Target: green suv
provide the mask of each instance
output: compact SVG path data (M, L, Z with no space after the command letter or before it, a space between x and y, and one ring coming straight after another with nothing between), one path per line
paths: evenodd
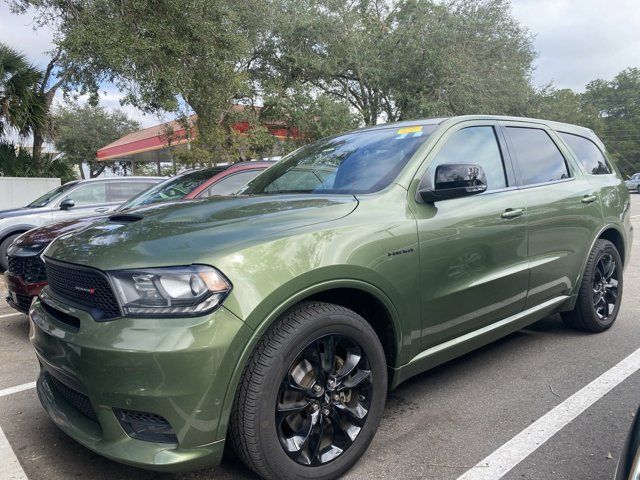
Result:
M332 479L344 473L362 456L378 428L388 391L410 377L558 312L569 326L592 332L605 331L616 321L622 295L623 271L632 242L628 191L597 137L588 129L540 120L489 116L472 116L381 125L327 138L297 150L254 179L233 196L162 205L114 215L52 243L44 252L49 285L31 307L31 340L42 368L36 391L51 419L77 442L106 457L135 466L173 472L218 464L226 441L252 470L269 479Z

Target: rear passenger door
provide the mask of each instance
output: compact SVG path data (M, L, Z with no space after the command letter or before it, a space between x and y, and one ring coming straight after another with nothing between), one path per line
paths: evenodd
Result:
M529 290L525 308L529 308L560 295L570 295L580 278L586 257L594 236L602 221L601 201L598 188L583 174L573 155L556 133L542 124L518 122L501 122L509 150L512 156L522 198L527 207L527 233L528 243L527 252L530 268Z

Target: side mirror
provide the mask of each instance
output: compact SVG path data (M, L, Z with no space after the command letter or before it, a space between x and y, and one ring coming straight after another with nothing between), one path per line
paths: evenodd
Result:
M73 207L74 207L75 203L74 202L71 198L66 198L61 202L59 207L61 211L62 210L67 210Z
M431 203L442 200L461 197L478 194L487 190L486 176L482 167L477 164L443 164L436 167L435 175L432 177L428 172L418 188L418 194L424 203Z

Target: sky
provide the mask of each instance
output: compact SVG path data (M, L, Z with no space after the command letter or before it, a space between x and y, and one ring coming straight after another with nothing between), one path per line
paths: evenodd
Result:
M512 12L516 19L535 35L534 45L539 57L535 60L534 84L540 86L552 82L556 88L569 88L582 92L589 81L600 78L611 79L625 67L640 67L640 0L512 0ZM28 14L20 16L13 15L4 1L0 0L0 41L8 44L21 51L34 63L43 66L47 63L48 53L52 48L52 32L45 29L34 31L32 16ZM146 115L131 106L120 106L121 95L113 85L104 85L100 103L107 109L121 108L145 127L156 124L163 120L154 115Z

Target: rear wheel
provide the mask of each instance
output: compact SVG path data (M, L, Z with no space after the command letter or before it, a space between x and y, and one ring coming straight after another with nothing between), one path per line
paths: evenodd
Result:
M9 247L13 241L21 234L19 233L8 236L0 244L0 268L3 270L7 270L8 266L8 261L7 252Z
M269 329L248 363L236 396L231 421L230 439L237 454L255 472L267 479L332 479L341 475L354 465L366 449L378 428L386 399L387 376L384 352L376 334L368 323L353 311L336 305L318 302L301 304L290 311Z
M595 244L589 256L583 277L575 308L571 312L562 312L562 317L566 324L573 328L596 333L604 331L611 327L617 318L623 291L623 281L622 262L618 251L612 242L602 239L598 239Z

